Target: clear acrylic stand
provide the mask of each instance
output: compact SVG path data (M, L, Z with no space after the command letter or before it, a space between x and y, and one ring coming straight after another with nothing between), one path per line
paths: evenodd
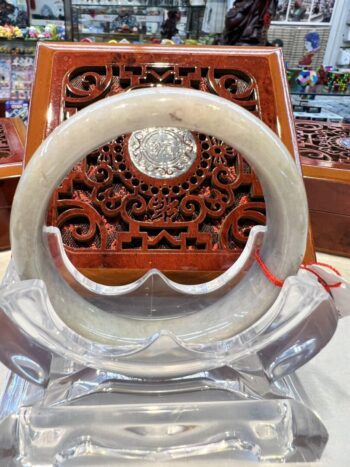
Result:
M275 462L313 461L319 458L327 440L327 430L306 402L301 385L293 373L323 348L336 330L338 314L333 301L318 282L302 273L287 279L275 303L263 318L245 331L217 345L198 348L180 341L177 337L165 331L149 337L135 348L110 346L93 342L74 333L54 312L43 282L38 280L20 281L11 263L2 287L0 300L2 331L0 347L2 360L14 371L9 378L6 393L1 405L0 452L4 460L8 452L13 465L91 465L113 465L123 461L129 465L141 460L162 462L185 459L195 465L198 459L247 460ZM116 371L124 360L136 368L146 366L158 357L165 367L176 359L177 366L183 364L185 375L178 377L132 377ZM257 242L262 241L265 227L255 227L251 233L242 267L252 261ZM196 366L199 360L206 370L189 373L186 365ZM55 235L59 243L59 235L50 229L48 235ZM67 262L63 254L61 264Z

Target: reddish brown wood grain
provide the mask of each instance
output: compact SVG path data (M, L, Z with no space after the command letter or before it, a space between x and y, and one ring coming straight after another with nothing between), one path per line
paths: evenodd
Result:
M25 127L21 119L15 118L8 119L6 118L0 119L0 250L2 250L10 248L9 231L9 224L12 201L19 177L22 172L22 168L24 152Z
M350 139L350 125L343 124L306 121L296 120L296 127L299 147L303 168L304 179L308 197L311 223L313 230L315 245L317 250L338 255L350 256L350 150L348 146Z
M314 211L310 209L310 218L315 233L314 237L317 248L319 251L331 254L350 257L350 219L349 215L342 215L330 212Z

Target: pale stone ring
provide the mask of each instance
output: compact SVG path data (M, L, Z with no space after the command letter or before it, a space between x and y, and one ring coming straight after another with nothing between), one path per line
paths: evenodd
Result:
M93 150L120 135L150 127L174 127L197 131L217 137L238 150L252 166L262 186L267 207L267 230L261 248L261 256L268 267L278 277L283 279L297 272L305 251L308 222L307 203L302 179L290 154L276 135L257 118L237 105L217 96L195 90L165 87L138 90L104 99L84 109L55 129L36 151L22 176L14 199L11 223L11 239L14 262L21 280L40 279L45 282L50 300L57 317L78 334L92 341L114 346L141 343L157 333L168 332L187 343L208 344L227 339L248 328L267 312L278 296L280 290L269 282L257 264L253 264L242 274L242 261L236 263L222 275L210 282L193 286L178 284L168 279L158 271L149 271L143 278L126 286L103 286L83 277L66 259L61 246L62 266L61 272L51 257L47 237L43 232L49 203L54 190L73 166Z

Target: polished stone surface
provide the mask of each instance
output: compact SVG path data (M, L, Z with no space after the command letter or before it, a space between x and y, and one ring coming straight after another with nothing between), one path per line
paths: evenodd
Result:
M350 281L350 259L345 257L331 255L323 253L317 253L317 261L329 264L338 269L341 273L343 277ZM7 268L11 257L11 251L6 251L0 252L0 280L2 279Z

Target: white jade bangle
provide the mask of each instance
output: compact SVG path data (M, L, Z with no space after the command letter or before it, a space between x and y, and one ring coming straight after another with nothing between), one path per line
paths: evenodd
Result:
M281 279L296 273L304 255L307 235L308 215L304 185L291 156L276 135L256 117L240 107L214 95L195 90L164 87L138 90L104 99L86 108L57 127L36 151L20 180L13 204L11 223L11 239L13 256L20 279L41 279L45 281L50 299L56 313L71 329L93 341L114 345L142 342L159 331L166 331L187 342L210 343L229 338L250 326L268 310L278 295L279 289L270 283L257 265L253 265L237 285L227 288L227 273L208 284L184 288L170 281L164 281L163 302L166 308L166 294L175 291L188 297L188 312L177 316L170 314L165 320L166 309L154 319L148 306L149 298L142 299L142 289L136 301L128 288L103 286L103 292L110 298L115 300L115 310L120 309L118 300L123 296L125 308L128 302L140 308L136 319L126 313L107 311L87 300L72 289L61 276L50 258L43 231L49 203L54 190L73 166L91 151L120 135L148 127L179 127L215 136L238 150L252 166L262 186L267 207L267 231L261 251L261 256L271 271ZM86 280L87 288L98 288L96 284ZM237 266L233 265L230 270L234 271Z

